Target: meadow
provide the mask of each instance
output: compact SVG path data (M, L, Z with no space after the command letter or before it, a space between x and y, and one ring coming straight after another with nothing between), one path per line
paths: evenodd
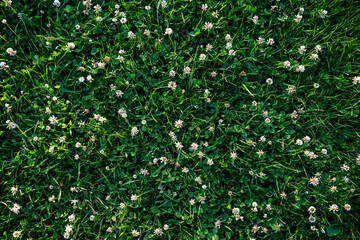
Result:
M177 240L216 239L360 239L360 93L360 3L356 0L227 0L220 1L170 0L150 1L98 0L0 0L0 239L172 239Z

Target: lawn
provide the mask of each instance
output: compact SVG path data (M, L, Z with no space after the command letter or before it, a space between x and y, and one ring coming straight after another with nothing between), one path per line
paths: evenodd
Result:
M216 239L360 239L360 15L359 0L225 0L221 1L169 0L152 1L48 0L0 0L0 239L172 239L177 240Z

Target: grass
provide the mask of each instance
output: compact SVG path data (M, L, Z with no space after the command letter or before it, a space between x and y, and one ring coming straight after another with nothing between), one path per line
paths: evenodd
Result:
M359 46L360 14L357 1L346 0L268 1L207 1L207 10L202 10L204 2L188 1L91 1L88 8L85 2L57 1L1 1L0 62L0 99L2 108L0 119L0 239L252 239L360 239L359 190L360 142L359 111L360 60ZM212 23L212 29L205 30L205 23ZM297 14L303 16L299 22L294 21ZM321 17L321 10L327 10L325 17ZM165 34L167 28L171 28L172 34ZM184 72L186 67L190 68L189 75ZM102 8L96 13L97 3Z

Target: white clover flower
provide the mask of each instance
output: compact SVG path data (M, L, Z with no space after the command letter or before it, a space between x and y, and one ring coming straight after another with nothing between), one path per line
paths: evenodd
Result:
M55 202L55 195L52 195L52 196L48 198L49 202Z
M201 184L202 181L200 177L196 177L195 180L198 184Z
M286 90L289 94L294 92L296 89L296 87L294 86L289 86Z
M309 179L310 184L314 185L312 186L317 186L320 182L319 183L319 178L315 177L313 177Z
M167 2L164 0L161 1L161 6L162 8L166 8L167 6Z
M300 54L304 54L305 50L306 52L306 47L305 46L301 46L298 50L298 51Z
M352 81L353 79L353 84L355 85L360 83L360 76L357 76L353 77Z
M11 191L13 196L16 196L14 195L18 192L18 188L16 187L11 187Z
M221 221L218 219L217 219L214 224L215 229L216 228L220 228L221 226Z
M305 136L305 138L304 136L302 140L305 142L303 143L306 143L311 141L311 138L308 136Z
M257 42L259 44L261 44L265 42L265 39L261 37L258 37Z
M299 65L296 70L296 72L304 72L305 70L305 66L303 65Z
M298 14L294 17L294 21L298 23L302 20L302 15Z
M289 66L290 68L291 63L288 61L284 61L286 62L283 62L284 67L288 68Z
M15 203L13 207L14 208L9 209L16 214L19 214L20 213L20 209L22 208L19 204Z
M266 81L266 83L270 85L273 84L273 80L271 78L267 78Z
M311 205L308 209L308 211L311 215L312 214L316 212L316 208L312 206Z
M349 171L350 169L350 167L348 165L344 164L341 166L341 171Z
M269 45L273 45L275 42L273 38L269 38L267 41L268 46Z
M256 152L259 156L260 158L263 154L264 156L264 151L262 150L260 150Z
M133 137L137 135L139 132L138 128L136 126L131 129L131 134Z
M165 35L171 35L173 32L174 31L170 28L166 28L165 33Z
M179 150L183 148L183 146L181 142L175 142L175 146L177 150Z
M6 62L0 62L0 69L5 70L7 70L8 66L9 67Z
M205 22L204 27L205 30L209 30L213 28L213 24L209 22Z
M238 208L233 208L232 211L233 214L238 215L240 213L240 209Z
M351 205L349 204L345 204L344 207L346 211L350 211L351 209Z
M124 17L120 19L120 21L123 25L124 24L127 22L127 18Z
M150 6L145 6L145 10L149 11L151 8Z
M316 45L315 48L316 53L323 51L322 50L322 49L321 45Z
M230 49L228 53L229 56L235 56L236 54L235 50L231 49Z
M202 11L206 11L208 9L208 5L206 4L202 4L202 8L201 6Z
M122 108L118 110L118 113L124 118L128 117L127 116L126 109Z
M94 10L96 14L101 12L102 10L101 6L98 4L94 6Z
M192 142L191 147L190 149L194 151L196 151L198 148L198 144L194 143L193 144Z
M63 235L64 238L67 239L71 237L69 236L71 236L69 232L65 232Z
M3 0L5 4L5 6L11 6L12 2L11 0Z
M58 121L57 117L56 117L53 115L49 117L50 124L55 125L59 122Z
M132 31L129 31L128 34L128 38L133 39L135 39L136 36L135 35Z
M54 0L53 5L57 7L60 7L61 4L59 0Z
M219 17L218 12L217 10L211 14L213 16L211 17L218 18Z
M231 40L232 39L230 35L231 34L226 34L225 38L225 42L226 40L227 42Z
M69 233L73 231L73 226L69 224L67 226L66 224L65 232L68 232Z
M232 43L230 42L228 42L225 47L228 51L229 50L232 48Z
M186 74L190 74L191 72L191 68L187 66L187 67L184 68L184 73Z
M123 62L125 58L123 56L119 55L118 56L116 59L119 60L120 64L121 63Z
M17 52L18 51L16 51L11 48L9 48L5 51L11 56L15 56Z
M168 83L168 88L173 89L171 90L175 90L177 86L176 84L177 83L172 81Z
M98 62L97 65L99 69L104 69L106 65L106 64L102 62Z
M319 58L318 54L314 54L314 53L310 55L309 59L315 61L319 59Z
M75 220L75 216L76 215L72 214L68 217L69 222L73 222Z
M204 54L200 54L199 59L199 61L205 61L206 57L206 55Z
M75 44L71 42L68 42L66 48L67 51L69 51L75 48Z
M325 18L328 12L325 10L321 10L319 13L320 18Z
M137 237L141 234L136 230L135 229L131 231L133 232L132 233L133 237Z
M51 147L50 147L48 151L50 152L48 153L53 153L54 152L54 148L56 147L53 146Z
M14 231L13 236L15 238L20 238L21 236L22 231Z
M154 234L157 235L161 236L163 233L162 229L161 228L157 228L156 230L155 228Z
M122 97L124 93L120 90L117 90L115 91L116 97Z
M150 31L147 29L145 29L143 34L147 36L151 35L150 34Z
M235 152L231 152L230 154L230 158L234 160L237 158L237 153Z
M188 173L189 171L190 170L186 167L183 167L182 170L183 173Z
M311 215L310 215L308 219L310 223L314 223L316 221L316 217L315 217Z
M335 204L333 204L329 206L329 211L334 213L338 211L339 209L339 207Z
M137 200L139 196L137 195L131 195L131 201L136 201Z
M18 126L17 125L16 123L12 122L9 120L7 120L6 123L7 126L5 126L9 129L14 129Z

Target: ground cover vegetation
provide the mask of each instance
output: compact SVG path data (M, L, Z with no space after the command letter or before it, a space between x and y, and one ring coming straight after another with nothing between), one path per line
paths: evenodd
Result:
M360 239L359 203L360 135L359 119L360 65L359 40L360 18L359 1L341 0L228 0L220 1L162 0L158 1L40 0L33 1L1 0L0 7L0 232L1 239L334 239Z

